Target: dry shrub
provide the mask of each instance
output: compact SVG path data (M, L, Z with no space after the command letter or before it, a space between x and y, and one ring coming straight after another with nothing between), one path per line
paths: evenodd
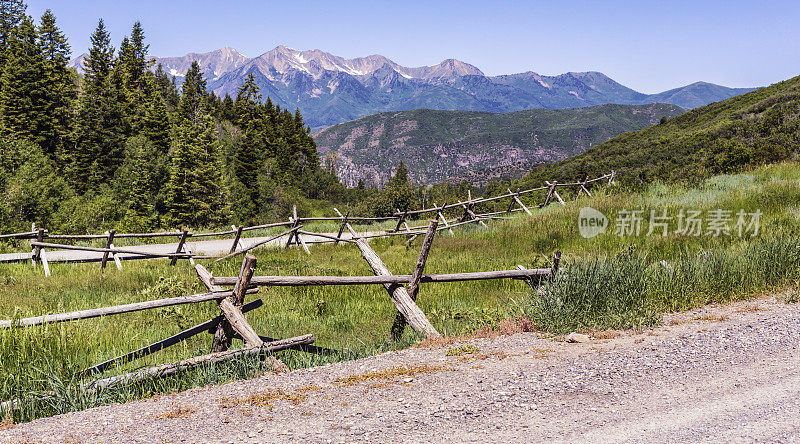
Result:
M320 390L321 388L310 384L309 386L301 387L292 392L288 392L283 389L272 390L265 392L258 392L250 395L244 398L234 399L226 397L221 399L220 406L226 408L242 405L257 407L269 407L279 400L286 400L297 406L308 398L307 392Z
M536 331L536 326L532 320L525 316L518 316L520 317L508 318L500 321L497 328L497 332L501 335L510 335L518 333Z
M156 416L159 419L170 419L186 417L197 411L193 408L188 406L179 405L168 411L163 413Z
M459 356L467 354L471 354L480 353L481 349L476 346L469 344L449 348L444 356Z
M414 376L418 374L431 373L449 369L448 367L429 365L421 365L413 366L408 365L399 367L393 367L383 370L369 372L358 375L353 375L343 378L338 378L334 381L344 385L354 385L364 381L372 381L384 379L390 379L401 376Z
M7 417L1 421L0 422L0 430L7 430L12 428L16 426L15 425L13 419L13 418L10 413L9 413Z
M613 339L622 336L622 333L616 330L605 330L601 331L594 332L590 335L597 339Z
M470 335L452 336L432 338L428 338L413 345L413 347L426 348L433 348L449 346L457 342L467 341L472 339L489 338L495 338L498 336L498 332L485 327L478 330L474 333Z
M493 339L505 335L510 335L518 333L537 331L536 327L532 320L523 315L518 317L504 319L499 322L496 329L488 327L483 327L468 335L429 338L417 343L412 347L431 348L449 346L457 342L467 341L473 339Z
M723 315L705 314L707 315L701 315L695 317L691 320L696 321L721 322L729 319L727 316Z

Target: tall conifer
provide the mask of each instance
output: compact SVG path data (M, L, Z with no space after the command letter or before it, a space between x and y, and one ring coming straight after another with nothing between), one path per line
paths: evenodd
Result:
M190 121L194 125L199 125L207 113L206 104L207 97L206 83L198 63L193 61L184 79L182 87L182 95L180 103L180 113L181 117Z
M203 116L195 126L190 120L184 120L178 130L178 135L171 157L170 178L167 193L167 204L169 212L168 222L174 226L190 226L197 227L217 224L226 218L223 207L224 198L218 142L211 116Z
M68 58L70 53L70 47L65 36L56 25L56 18L48 8L41 17L41 23L38 29L38 36L44 60L46 89L44 87L45 124L43 130L43 150L50 155L61 157L71 131L71 111L73 107L76 94L75 83L71 73L67 67Z
M119 79L114 76L114 49L111 45L109 35L101 18L91 38L92 45L86 63L86 72L84 76L84 84L77 119L75 142L69 153L70 161L70 177L77 190L82 192L90 187L109 180L124 157L123 144L127 131L122 112L118 87Z
M8 134L25 139L42 146L45 138L45 124L48 119L46 115L45 96L46 85L45 64L32 19L26 16L12 32L9 41L6 66L0 78L0 119L4 131Z
M0 0L0 71L4 68L9 47L9 42L12 33L22 21L25 16L26 6L22 0Z

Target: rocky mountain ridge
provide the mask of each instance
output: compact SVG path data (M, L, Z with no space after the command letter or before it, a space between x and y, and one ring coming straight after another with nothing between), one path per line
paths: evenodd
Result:
M316 130L378 112L419 109L462 110L494 112L510 112L529 109L557 109L593 106L610 103L623 104L671 103L688 109L748 92L750 88L732 88L701 82L657 94L644 94L624 86L600 72L573 72L552 76L530 72L488 77L478 67L451 58L433 66L405 67L381 55L373 55L348 59L316 49L303 51L281 45L255 58L249 58L229 47L205 53L191 53L181 57L154 58L166 72L180 80L194 59L199 62L209 82L209 88L219 95L235 95L249 74L253 74L264 98L268 97L281 106L300 110L308 124ZM70 63L80 72L83 68L84 54Z

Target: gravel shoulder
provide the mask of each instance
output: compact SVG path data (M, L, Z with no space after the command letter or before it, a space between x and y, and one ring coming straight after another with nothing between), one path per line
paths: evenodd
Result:
M784 303L771 296L754 300L666 315L663 326L637 331L603 332L585 343L570 343L535 333L467 340L455 344L413 348L358 360L197 389L119 405L105 406L22 424L0 432L0 442L318 442L376 442L508 441L597 442L800 441L800 305ZM447 356L448 349L471 344L462 355Z

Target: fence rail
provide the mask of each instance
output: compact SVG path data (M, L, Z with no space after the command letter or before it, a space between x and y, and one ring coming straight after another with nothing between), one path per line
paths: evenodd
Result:
M46 275L50 275L49 262L100 262L100 267L105 268L109 259L113 260L117 267L121 269L121 260L167 258L173 266L180 260L187 260L193 264L195 259L216 257L218 261L242 254L287 236L285 247L300 246L310 255L307 244L351 242L356 240L398 235L407 237L409 242L425 234L426 225L414 226L408 225L411 219L429 215L441 221L437 231L447 230L453 233L453 228L470 224L479 224L485 227L486 222L505 219L507 215L519 212L533 215L530 207L545 207L556 201L565 204L558 190L566 188L577 188L576 199L585 194L591 198L590 186L595 183L607 181L611 185L616 173L612 172L592 179L586 177L583 181L562 183L546 181L546 186L514 191L494 196L474 198L469 191L465 200L414 210L396 210L391 216L377 217L352 216L349 212L345 215L333 208L337 215L328 217L297 217L296 205L289 220L246 227L233 225L230 230L201 233L195 233L185 230L143 233L117 233L114 229L102 234L51 234L48 230L32 226L31 231L0 235L0 239L30 239L31 253L0 254L0 262L30 261L42 264ZM231 243L221 251L205 254L189 251L186 244L191 240L215 237L224 238L228 236ZM154 244L136 247L114 247L114 240L116 239L172 238L178 241L173 251L162 251L170 244ZM245 233L255 230L286 227L285 231L244 248L242 241ZM396 226L375 232L355 233L350 223L374 223L394 221ZM307 222L339 222L338 233L318 233L302 228ZM104 248L46 242L47 240L88 241L106 239ZM495 202L508 199L508 204L504 211L491 211L482 213L476 210L477 205ZM544 202L526 205L520 197L543 190ZM77 253L63 253L56 257L48 256L48 250L69 250ZM345 227L350 231L350 239L345 234ZM462 215L452 216L455 209Z

